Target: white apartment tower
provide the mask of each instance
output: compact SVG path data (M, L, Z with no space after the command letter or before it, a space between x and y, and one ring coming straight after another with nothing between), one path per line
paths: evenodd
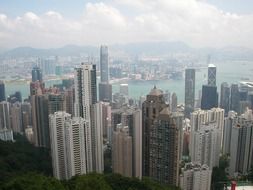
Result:
M222 138L221 130L217 129L217 127L216 123L210 123L207 125L203 125L200 130L196 131L192 131L191 140L191 152L190 150L191 161L194 163L201 164L201 165L205 164L212 168L216 166L219 166L219 159L221 148L221 136Z
M253 163L253 137L252 139L253 133L253 119L252 110L247 110L245 113L240 116L236 118L235 117L232 126L233 124L231 131L230 146L230 150L229 154L230 156L229 171L230 176L237 176L238 174L247 175L251 168Z
M64 179L69 179L73 176L78 175L85 174L91 171L90 169L90 165L88 157L89 153L86 146L89 145L89 139L87 139L87 132L86 123L84 119L80 117L75 117L71 119L71 115L65 112L58 111L54 113L49 116L49 121L51 149L53 170L54 177L61 180Z
M183 169L182 167L180 178L180 188L183 190L210 190L211 186L211 179L212 171L207 165L203 165L188 163L188 165L187 163Z
M215 130L213 129L210 131L208 131L213 133L213 130L221 135L219 140L220 144L220 148L218 149L221 149L223 139L224 121L224 109L218 108L213 108L210 110L202 110L200 109L193 112L190 117L191 118L190 123L191 128L190 141L189 149L190 151L190 156L192 156L196 153L194 153L196 150L196 145L194 141L197 139L196 134L200 135L204 134L202 129L200 128L208 126L210 123L211 128L215 128ZM211 166L209 165L208 165L209 167Z
M97 96L96 73L96 65L90 64L86 64L82 63L81 65L75 69L75 77L74 81L75 89L75 116L84 118L86 125L86 138L88 139L86 147L87 157L87 166L89 172L95 171L100 173L103 172L103 150L102 146L103 140L101 125L98 121L101 116L101 109L99 105L96 106L97 100Z
M90 64L86 64L82 63L82 65L76 68L75 69L75 76L74 80L75 90L75 116L80 117L82 117L90 122L91 118L91 109L92 105L96 103L97 101L96 76L96 65Z

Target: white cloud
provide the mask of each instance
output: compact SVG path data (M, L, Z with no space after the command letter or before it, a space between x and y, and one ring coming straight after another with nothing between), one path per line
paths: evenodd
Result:
M49 11L41 15L37 15L31 12L28 12L14 19L0 13L0 39L2 47L30 46L37 47L57 47L69 44L75 44L84 45L89 44L98 45L104 43L110 44L115 43L121 43L145 41L183 41L194 46L208 46L219 47L232 45L239 46L253 47L253 15L239 15L222 11L204 1L190 0L115 0L110 3L86 3L83 14L79 19L75 20L68 19L61 14L53 11Z

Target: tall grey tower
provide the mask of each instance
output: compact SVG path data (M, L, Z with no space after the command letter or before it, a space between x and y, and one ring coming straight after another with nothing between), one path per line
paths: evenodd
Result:
M193 112L194 108L195 98L195 69L189 68L185 70L185 117L189 118L190 117L190 113Z
M209 64L208 67L208 85L212 86L216 86L216 66L212 64Z
M42 71L38 66L34 66L36 67L33 67L32 72L32 82L34 82L38 81L42 82Z
M5 85L3 81L0 81L0 102L3 101L5 101L6 97L5 96Z
M109 84L109 77L108 60L108 47L106 46L101 46L100 49L100 67L101 81L99 84L99 100L102 101L112 101L112 86L113 85Z
M221 84L220 99L220 108L223 108L225 110L225 114L227 115L230 109L230 88L228 84L229 83L224 82Z
M108 83L109 81L108 65L108 47L106 46L101 46L100 49L100 68L101 78L101 82L104 82Z

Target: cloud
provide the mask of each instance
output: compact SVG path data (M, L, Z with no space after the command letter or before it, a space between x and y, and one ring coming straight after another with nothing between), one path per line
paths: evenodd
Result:
M49 11L41 15L32 12L28 12L16 18L11 18L6 15L0 13L0 39L2 48L7 47L27 46L40 47L59 47L67 44L92 45L135 42L148 41L183 41L191 45L200 47L207 46L215 47L230 46L243 46L253 48L253 40L252 36L253 32L253 15L240 15L223 11L205 1L189 0L113 0L108 3L87 3L84 8L84 11L80 18L75 20L67 18L63 14L53 11Z

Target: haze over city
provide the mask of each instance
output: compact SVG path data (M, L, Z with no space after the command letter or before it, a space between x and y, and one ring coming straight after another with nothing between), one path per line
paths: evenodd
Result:
M65 0L44 0L25 0L23 1L15 0L0 2L0 25L1 33L0 38L1 42L0 49L28 46L39 48L48 48L59 47L70 44L81 45L93 45L123 43L160 41L182 41L193 47L213 47L240 46L253 48L253 41L252 37L253 27L253 4L251 0L168 0L160 0L156 1L148 0L118 0L92 1L78 0L74 2Z

